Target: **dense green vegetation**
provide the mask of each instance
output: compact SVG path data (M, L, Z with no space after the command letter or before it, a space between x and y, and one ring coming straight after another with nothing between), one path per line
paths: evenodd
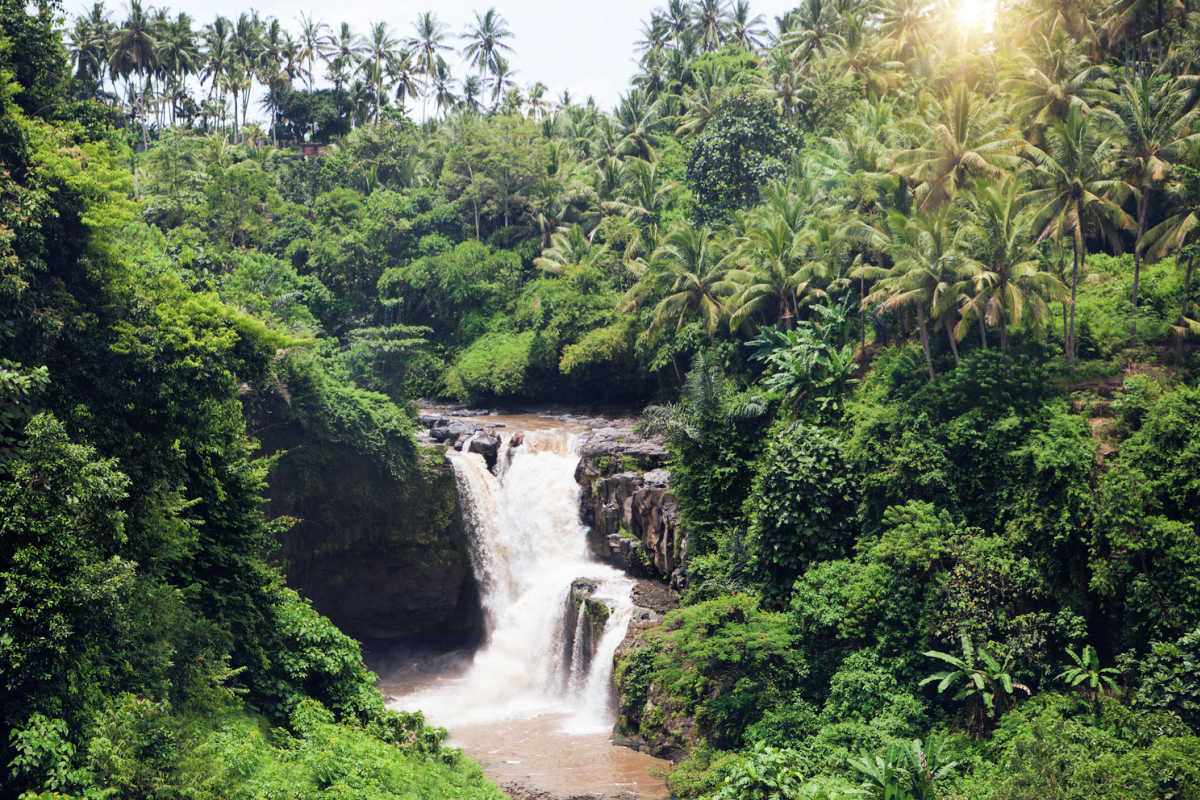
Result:
M254 456L238 388L285 381L302 422L383 461L401 475L416 467L410 410L330 376L300 354L312 340L268 308L238 308L193 278L214 266L192 248L175 249L140 218L127 145L85 109L42 102L12 79L34 67L43 78L65 75L65 58L49 16L28 16L22 4L4 2L0 46L0 295L0 729L0 796L207 798L282 796L327 797L500 797L473 766L440 745L445 731L426 727L420 715L387 711L355 643L286 587L268 559L286 522L264 519L259 495L270 464ZM229 255L238 266L220 274L265 302L282 297L294 276L250 253Z
M83 797L266 796L284 787L314 796L496 796L418 717L386 713L354 644L285 587L267 559L279 523L263 519L258 497L269 468L246 437L244 395L281 392L299 423L373 458L395 478L418 470L411 402L416 397L647 404L646 426L667 434L675 493L690 537L686 602L619 664L623 730L690 754L670 778L679 798L1200 798L1200 414L1193 273L1200 233L1200 21L1189 3L1001 3L994 21L952 2L806 0L769 30L746 3L673 0L646 21L635 83L611 113L513 83L506 22L491 9L461 39L473 73L457 84L445 60L449 34L429 12L406 40L379 24L364 37L305 18L296 33L251 13L205 25L136 3L118 24L100 6L59 32L53 9L0 0L0 295L0 764L5 796L54 791ZM266 129L248 120L256 86L265 90ZM332 142L316 156L295 145Z

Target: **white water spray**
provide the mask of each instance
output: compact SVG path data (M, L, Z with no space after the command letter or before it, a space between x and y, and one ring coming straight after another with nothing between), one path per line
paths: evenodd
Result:
M488 638L467 670L458 677L442 679L426 689L396 700L397 707L423 710L432 722L452 728L503 719L551 714L563 715L565 733L589 733L611 729L613 722L611 675L613 657L632 615L632 581L620 571L591 560L578 510L579 487L573 478L578 459L569 436L557 431L526 432L523 444L509 451L510 436L503 436L497 478L477 453L449 451L448 455L457 476L465 520L473 539L473 564L487 620ZM583 608L568 664L564 625L572 582L581 577L598 583L593 599L604 603L610 612L585 674L576 674L582 658Z

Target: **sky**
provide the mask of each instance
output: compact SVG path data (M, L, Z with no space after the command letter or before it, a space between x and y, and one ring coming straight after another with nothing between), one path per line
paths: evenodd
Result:
M557 99L565 88L580 103L591 95L602 108L611 109L628 86L636 67L635 43L641 38L641 27L654 8L664 5L666 0L602 0L598 3L552 2L545 0L492 0L491 4L506 19L514 35L510 42L514 49L509 59L523 88L539 80L550 88L549 97ZM449 28L452 44L459 45L458 37L474 18L474 11L486 11L490 0L428 0L414 4L389 2L385 0L347 0L321 5L283 0L258 0L250 3L234 0L143 0L147 6L167 6L173 14L182 11L192 16L198 26L208 23L218 14L233 18L253 7L263 16L277 17L294 35L299 29L298 17L303 12L332 25L348 20L357 34L366 33L370 22L385 21L400 38L410 37L418 12L431 9ZM774 29L773 18L796 6L799 0L751 0L753 12L762 15L769 28ZM119 21L127 15L127 0L106 0L112 20ZM65 0L64 7L69 16L85 12L91 5L91 0ZM461 81L466 69L460 66L454 72Z

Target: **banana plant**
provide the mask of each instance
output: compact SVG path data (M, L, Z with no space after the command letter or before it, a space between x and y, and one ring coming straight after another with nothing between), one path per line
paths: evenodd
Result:
M962 657L939 651L925 651L924 656L944 662L953 668L929 675L918 684L922 686L936 681L938 694L958 685L954 700L966 700L971 710L973 733L978 739L1000 715L1009 702L1015 700L1018 689L1028 696L1031 692L1028 686L1012 679L1010 660L999 661L982 646L975 646L967 635L961 637Z
M1121 672L1113 667L1101 667L1098 654L1093 646L1088 644L1078 653L1067 647L1065 651L1073 663L1055 677L1073 689L1083 688L1085 696L1096 704L1102 694L1115 694L1118 690L1116 678Z

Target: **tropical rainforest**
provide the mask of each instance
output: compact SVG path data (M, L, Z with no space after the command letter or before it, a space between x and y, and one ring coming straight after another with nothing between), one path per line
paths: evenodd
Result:
M399 478L422 470L414 400L425 397L488 405L547 403L634 408L668 442L672 484L689 537L683 605L617 665L621 729L648 740L671 738L687 718L693 739L668 781L677 798L1200 799L1200 320L1192 287L1200 233L1200 12L1191 0L948 0L809 0L769 22L742 0L676 0L646 12L634 80L613 110L515 78L518 52L500 8L481 11L466 31L450 31L433 12L356 31L349 24L243 15L202 21L136 1L70 18L51 0L0 0L0 798L500 798L500 793L418 713L386 711L357 645L285 585L273 552L292 520L266 515L261 498L273 464L247 432L248 397L286 390L299 421L376 459Z

